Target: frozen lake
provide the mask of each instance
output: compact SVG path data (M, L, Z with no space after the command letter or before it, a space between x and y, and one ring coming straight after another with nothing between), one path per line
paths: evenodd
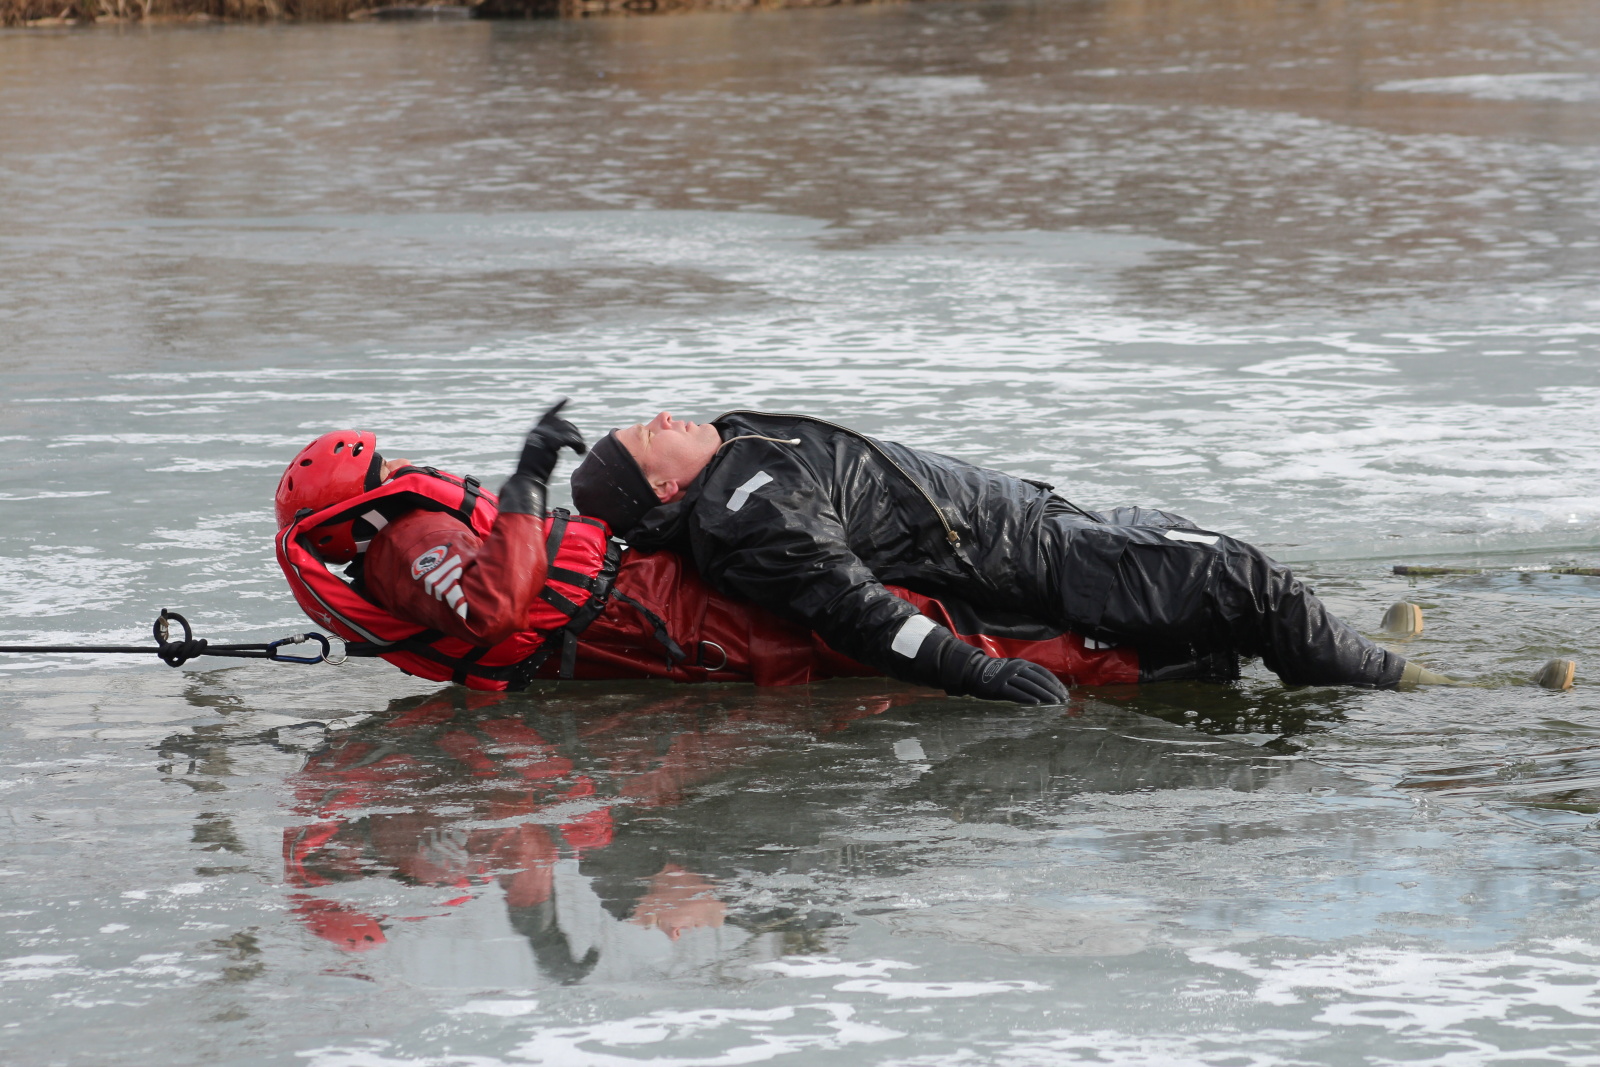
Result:
M580 684L487 701L367 663L337 668L6 657L0 664L0 1060L17 1065L278 1064L317 1067L1204 1064L1594 1064L1600 1017L1600 579L1509 568L1600 562L1600 13L1588 2L1062 2L916 5L632 20L0 33L0 642L144 640L159 608L184 610L204 637L263 640L306 628L271 557L271 494L287 457L325 428L375 429L384 451L499 482L530 419L559 394L592 436L665 408L697 420L737 406L802 411L1053 483L1079 504L1169 507L1295 561L1334 608L1368 628L1401 597L1424 605L1429 625L1407 654L1484 680L1483 688L1404 694L1283 688L1257 667L1240 685L1080 691L1066 712L1008 708L862 679L795 690ZM1556 694L1518 683L1555 654L1579 659L1579 687ZM1491 574L1397 579L1402 562L1491 566Z

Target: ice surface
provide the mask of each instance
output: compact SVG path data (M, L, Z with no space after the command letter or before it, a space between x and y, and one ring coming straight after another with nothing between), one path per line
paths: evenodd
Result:
M364 425L397 454L499 482L530 419L558 394L591 434L666 409L696 418L738 405L804 411L1046 481L1082 505L1164 505L1292 559L1335 610L1368 627L1401 597L1423 605L1428 626L1401 651L1484 684L1412 694L1283 689L1257 667L1240 684L1083 693L1047 715L861 680L768 694L741 687L574 686L482 705L367 662L332 668L8 656L0 696L2 1060L9 1063L415 1065L1005 1064L1591 1063L1596 1040L1600 706L1590 685L1600 582L1513 567L1600 565L1600 161L1593 5L1573 0L1435 5L1162 5L933 4L696 18L0 35L0 639L141 642L161 606L185 611L204 637L268 638L306 628L271 560L271 496L281 462L324 428ZM1541 659L1578 657L1580 687L1560 695L1522 684ZM1484 564L1486 574L1400 580L1389 563ZM498 717L539 733L550 752L496 747Z

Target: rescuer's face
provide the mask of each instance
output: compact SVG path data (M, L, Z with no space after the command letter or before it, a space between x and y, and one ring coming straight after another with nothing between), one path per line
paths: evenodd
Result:
M393 476L394 472L404 467L412 465L410 460L403 458L391 460L385 460L380 467L380 482L386 481Z
M704 469L721 445L720 435L714 426L673 419L669 412L662 411L654 419L617 431L618 440L636 461L660 499L667 503L682 495L684 488Z

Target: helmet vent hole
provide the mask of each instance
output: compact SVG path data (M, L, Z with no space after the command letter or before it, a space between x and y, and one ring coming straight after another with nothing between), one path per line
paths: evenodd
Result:
M346 445L342 441L335 444L333 451L336 454L340 454Z
M325 546L331 543L333 539L332 534L323 536L318 542L319 546Z
M287 487L290 492L294 492L294 482L292 477L287 479Z
M364 451L364 443L358 442L352 447L352 457L358 457Z
M312 465L312 460L308 458L300 460L300 466L304 467Z

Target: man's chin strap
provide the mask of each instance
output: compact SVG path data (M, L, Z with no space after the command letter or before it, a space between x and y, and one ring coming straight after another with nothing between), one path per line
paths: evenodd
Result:
M382 455L374 448L364 480L363 492L369 492L378 487L382 481L382 470L384 463Z

